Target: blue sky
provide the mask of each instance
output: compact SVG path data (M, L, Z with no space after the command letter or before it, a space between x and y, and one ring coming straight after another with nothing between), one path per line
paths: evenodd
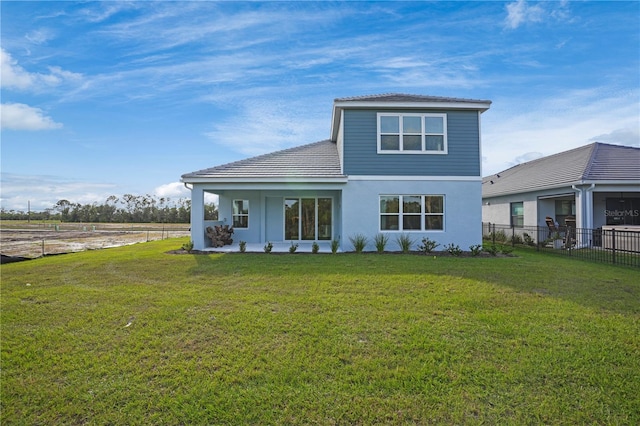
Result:
M150 194L176 199L190 195L179 181L182 174L260 154L325 139L329 136L333 98L393 92L493 100L492 108L482 116L483 175L488 175L522 162L598 141L640 147L640 2L513 1L511 2L68 2L1 2L1 125L2 207L8 210L45 209L62 199L80 203L103 202L109 195Z

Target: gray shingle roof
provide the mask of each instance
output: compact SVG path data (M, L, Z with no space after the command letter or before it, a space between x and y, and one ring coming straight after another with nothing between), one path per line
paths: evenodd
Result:
M490 197L515 193L526 192L581 183L591 183L595 181L627 181L640 184L640 148L605 144L596 142L591 144L528 162L520 164L493 175L483 178L483 197Z
M341 171L340 163L336 143L326 140L317 142L270 153L218 166L189 173L183 175L182 180L188 182L193 179L212 179L219 181L231 178L345 178Z
M440 102L475 103L492 103L488 100L480 100L461 98L445 97L421 95L416 95L396 93L389 93L385 94L371 95L340 98L336 98L333 102L348 102L352 101L357 102Z

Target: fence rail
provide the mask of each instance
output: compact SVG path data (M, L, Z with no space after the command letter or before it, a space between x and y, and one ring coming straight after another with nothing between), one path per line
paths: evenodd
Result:
M547 226L525 227L519 227L490 223L483 223L483 239L492 243L509 244L514 247L523 247L554 254L569 256L592 261L636 267L640 267L640 232L634 231L610 229L594 229L562 227L556 232L551 232Z

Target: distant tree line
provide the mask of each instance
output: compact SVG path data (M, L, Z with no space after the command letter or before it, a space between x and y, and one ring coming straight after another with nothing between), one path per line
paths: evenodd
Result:
M119 198L113 195L108 197L102 204L95 203L87 204L74 203L64 199L60 200L51 208L38 212L29 212L0 209L0 220L59 220L63 222L116 223L190 223L191 203L189 199L181 198L175 201L168 198L149 195L138 195L126 194ZM205 203L205 220L217 220L218 216L217 208L214 203Z

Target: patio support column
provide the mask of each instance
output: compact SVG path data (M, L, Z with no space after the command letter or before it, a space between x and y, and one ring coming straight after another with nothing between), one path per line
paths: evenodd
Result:
M194 245L194 250L203 250L205 247L204 214L204 191L199 185L195 184L191 190L191 239Z

